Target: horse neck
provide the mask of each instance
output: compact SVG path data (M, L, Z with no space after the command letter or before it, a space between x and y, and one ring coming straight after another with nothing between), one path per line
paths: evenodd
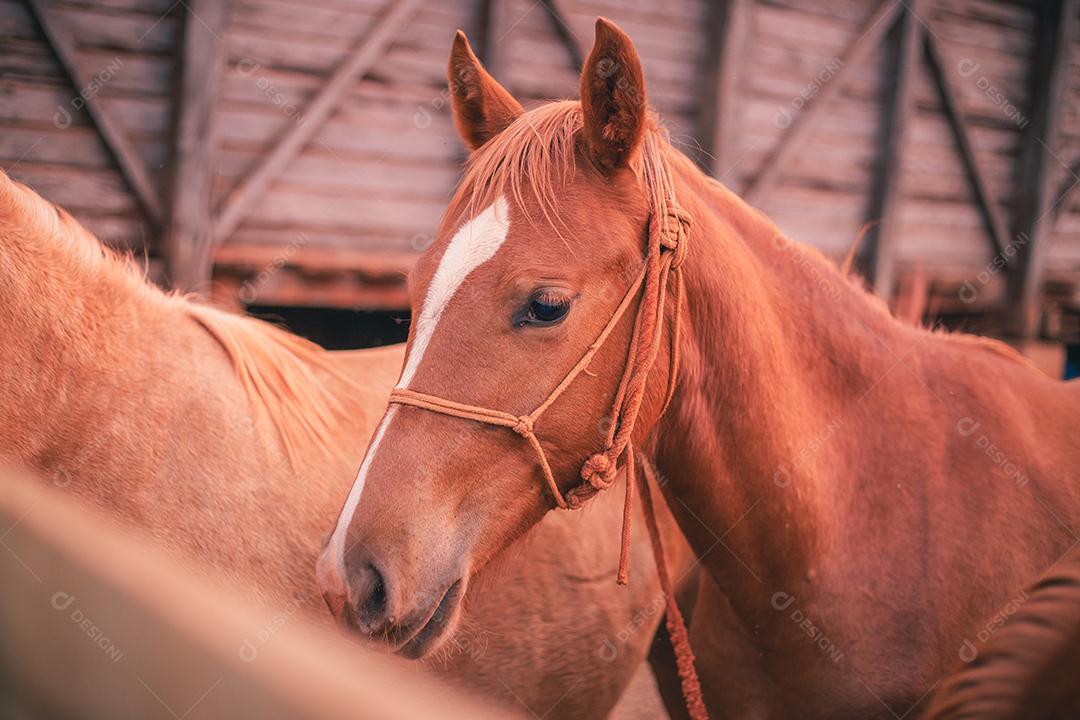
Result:
M714 546L725 531L735 526L728 543L741 536L739 557L759 577L788 574L793 566L811 567L810 557L794 558L792 553L813 553L815 531L827 511L829 489L808 485L829 474L812 471L836 463L844 439L838 428L845 420L844 409L891 366L906 329L893 321L883 307L845 278L818 252L785 239L766 217L679 158L674 163L677 200L693 216L689 255L683 267L686 274L686 317L681 343L682 365L676 397L658 432L657 464L669 482L664 489L683 529L699 554ZM722 551L707 555L709 569L734 581L750 577Z

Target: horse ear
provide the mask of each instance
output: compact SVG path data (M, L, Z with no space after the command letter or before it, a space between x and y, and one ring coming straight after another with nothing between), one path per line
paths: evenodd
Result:
M640 142L646 121L647 105L643 73L640 60L631 40L620 28L610 21L601 17L596 20L594 45L582 70L580 93L584 120L584 139L591 156L601 169L614 170L627 164Z
M462 140L472 151L477 149L508 126L524 112L522 106L485 70L472 50L464 33L459 30L455 36L448 66L448 80L455 125Z

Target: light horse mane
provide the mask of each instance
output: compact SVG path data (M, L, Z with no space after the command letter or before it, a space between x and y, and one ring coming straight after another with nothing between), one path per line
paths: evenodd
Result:
M440 235L451 229L447 225L463 215L471 217L501 196L510 196L522 210L528 207L526 200L530 198L540 207L541 219L570 247L562 230L569 230L559 214L559 190L571 181L577 170L577 145L584 123L580 101L563 100L544 104L525 112L487 142L469 158L464 175L443 219ZM670 144L667 132L657 115L650 110L640 149L631 166L648 200L651 211L662 217L674 193L673 168L728 196L738 198L717 180L705 174L687 157ZM813 262L837 284L849 288L855 302L863 302L894 322L901 322L893 316L884 300L872 292L860 278L840 267L816 248L800 243L794 243L807 259ZM1034 367L1028 359L1008 344L991 338L918 326L923 331L946 337L951 341L991 353L1029 367ZM725 203L725 209L759 215L774 234L780 233L766 216L739 199L734 203Z
M267 419L278 434L288 461L295 469L303 446L313 446L332 456L342 455L350 439L341 421L346 410L316 373L321 371L359 390L356 381L341 372L331 361L328 352L317 345L263 321L226 312L195 302L190 297L164 292L152 284L130 255L122 255L107 247L63 209L47 201L0 170L0 225L4 242L20 244L40 262L42 258L70 276L72 287L84 287L94 281L129 290L140 302L185 314L195 320L225 351L258 420Z
M346 416L346 409L317 375L320 370L358 392L364 391L355 380L342 372L332 363L327 351L314 343L260 320L230 313L183 299L184 310L204 328L226 352L255 410L269 419L281 439L286 456L294 469L299 467L298 462L305 447L314 447L331 456L345 458L345 449L350 447L352 438L342 421Z

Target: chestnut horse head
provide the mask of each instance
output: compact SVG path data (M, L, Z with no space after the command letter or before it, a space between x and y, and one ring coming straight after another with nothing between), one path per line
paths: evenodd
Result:
M670 199L670 179L665 175L667 146L647 105L641 63L627 35L603 18L596 24L596 42L581 74L581 102L553 102L528 112L481 67L462 33L457 34L448 68L455 124L472 153L463 181L445 216L436 242L419 260L410 278L413 320L405 364L391 405L378 429L319 564L319 581L332 611L350 626L383 639L407 656L425 655L450 633L469 578L493 556L529 530L553 507L576 506L610 483L630 438L611 441L626 425L626 414L611 411L624 397L634 405L637 433L644 435L660 415L666 379L661 361L646 383L625 383L624 370L632 353L662 354L660 334L636 344L641 298L656 293L662 267L646 261L650 222Z

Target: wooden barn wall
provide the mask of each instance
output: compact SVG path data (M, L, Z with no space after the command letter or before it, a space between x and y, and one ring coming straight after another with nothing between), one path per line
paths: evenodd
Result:
M296 244L298 261L326 250L372 253L413 253L427 244L456 181L461 155L445 105L445 64L450 40L456 27L470 28L475 22L475 3L462 0L424 3L403 33L355 86L332 117L294 161L284 170L228 242L236 245L285 247ZM298 0L236 0L227 36L229 55L218 107L220 153L216 179L217 196L221 199L290 125L305 122L303 107L360 36L365 36L385 4L382 0L323 3L317 8Z
M1074 188L1065 201L1055 209L1056 226L1049 249L1048 262L1049 276L1054 277L1075 277L1075 273L1080 267L1080 192L1076 191L1074 186L1080 183L1080 110L1080 33L1073 37L1070 45L1069 64L1063 101L1063 117L1061 121L1060 148L1056 150L1054 181L1051 185L1056 200L1068 188Z
M850 69L850 77L774 190L762 202L762 207L789 236L810 242L834 256L842 256L868 219L870 194L880 153L885 83L890 37L874 51L869 61ZM797 111L795 98L813 94L813 81L831 82L844 48L861 32L878 3L826 0L812 5L784 0L756 3L747 82L741 89L745 102L739 150L743 157L737 169L744 183L752 177ZM1032 18L1028 8L979 1L939 3L927 21L953 59L950 68L963 112L969 122L992 193L1008 213L1015 156L1020 139L1020 128L980 88L978 77L986 76L1016 107L1025 108ZM934 266L968 272L988 262L992 253L937 92L925 63L920 63L915 78L915 112L908 129L910 139L902 164L899 258L903 262L922 258ZM972 75L965 78L959 68L978 66Z
M218 250L219 274L260 279L240 301L288 304L402 306L403 292L366 296L362 290L319 294L307 282L378 266L398 279L429 241L456 180L464 152L452 128L445 88L445 62L454 29L464 28L481 51L487 3L479 0L426 0L295 159L285 166ZM804 103L844 69L844 84L759 204L787 234L840 257L870 217L896 49L895 27L858 67L842 68L838 59L880 5L874 0L757 0L750 5L741 78L735 89L735 146L720 172L722 181L740 191L753 181ZM213 205L216 211L290 127L304 123L308 104L335 69L385 12L389 0L234 0L223 38L227 51L215 106ZM10 173L66 207L108 243L160 255L159 233L148 221L85 112L72 107L76 95L23 0L0 0L0 162ZM945 0L923 4L925 22L946 54L944 64L972 137L988 188L1011 230L1017 167L1029 111L1035 13L1030 4L997 0ZM164 0L55 0L46 4L74 33L80 63L103 80L94 92L128 133L163 198L166 191L184 5ZM963 278L983 270L993 253L937 90L920 50L907 150L902 159L897 255L902 271L921 261L932 273ZM559 3L570 42L587 52L595 15L612 17L634 37L644 62L650 97L680 146L707 165L710 65L715 49L716 5L708 0L573 0ZM544 5L530 0L501 0L496 76L528 105L545 99L576 96L578 80L573 58ZM1080 37L1072 37L1053 189L1065 188L1078 177L1080 152ZM1075 280L1080 274L1080 191L1059 207L1048 251L1047 278ZM283 266L300 270L299 279L279 271Z
M72 87L24 0L0 0L0 164L12 175L70 211L103 240L111 245L140 252L155 241L135 199L84 108L83 97L95 97L105 102L133 144L160 193L168 160L179 9L171 0L86 0L82 2L50 2L51 11L75 36L79 63L93 80L83 88Z
M429 244L456 180L465 154L453 128L447 100L446 62L453 31L464 28L480 51L483 36L481 4L471 0L425 2L402 33L353 90L337 112L271 186L222 251L229 261L246 260L252 267L272 263L285 249L290 263L311 267L348 267L351 262L369 263L371 253L386 254L390 266L401 257L401 266ZM220 149L215 193L223 199L290 124L304 122L304 107L326 76L375 22L385 2L339 2L313 9L300 0L236 0L228 33L229 56L218 106ZM596 14L611 15L636 37L653 87L652 98L678 137L692 137L698 102L696 96L705 39L701 29L707 9L703 0L679 4L680 11L671 15L652 3L597 0L575 3L566 20L576 40L587 48ZM577 94L578 72L543 6L529 0L508 0L505 11L509 26L494 28L502 54L497 76L526 104ZM258 288L264 297L274 297L274 279Z

